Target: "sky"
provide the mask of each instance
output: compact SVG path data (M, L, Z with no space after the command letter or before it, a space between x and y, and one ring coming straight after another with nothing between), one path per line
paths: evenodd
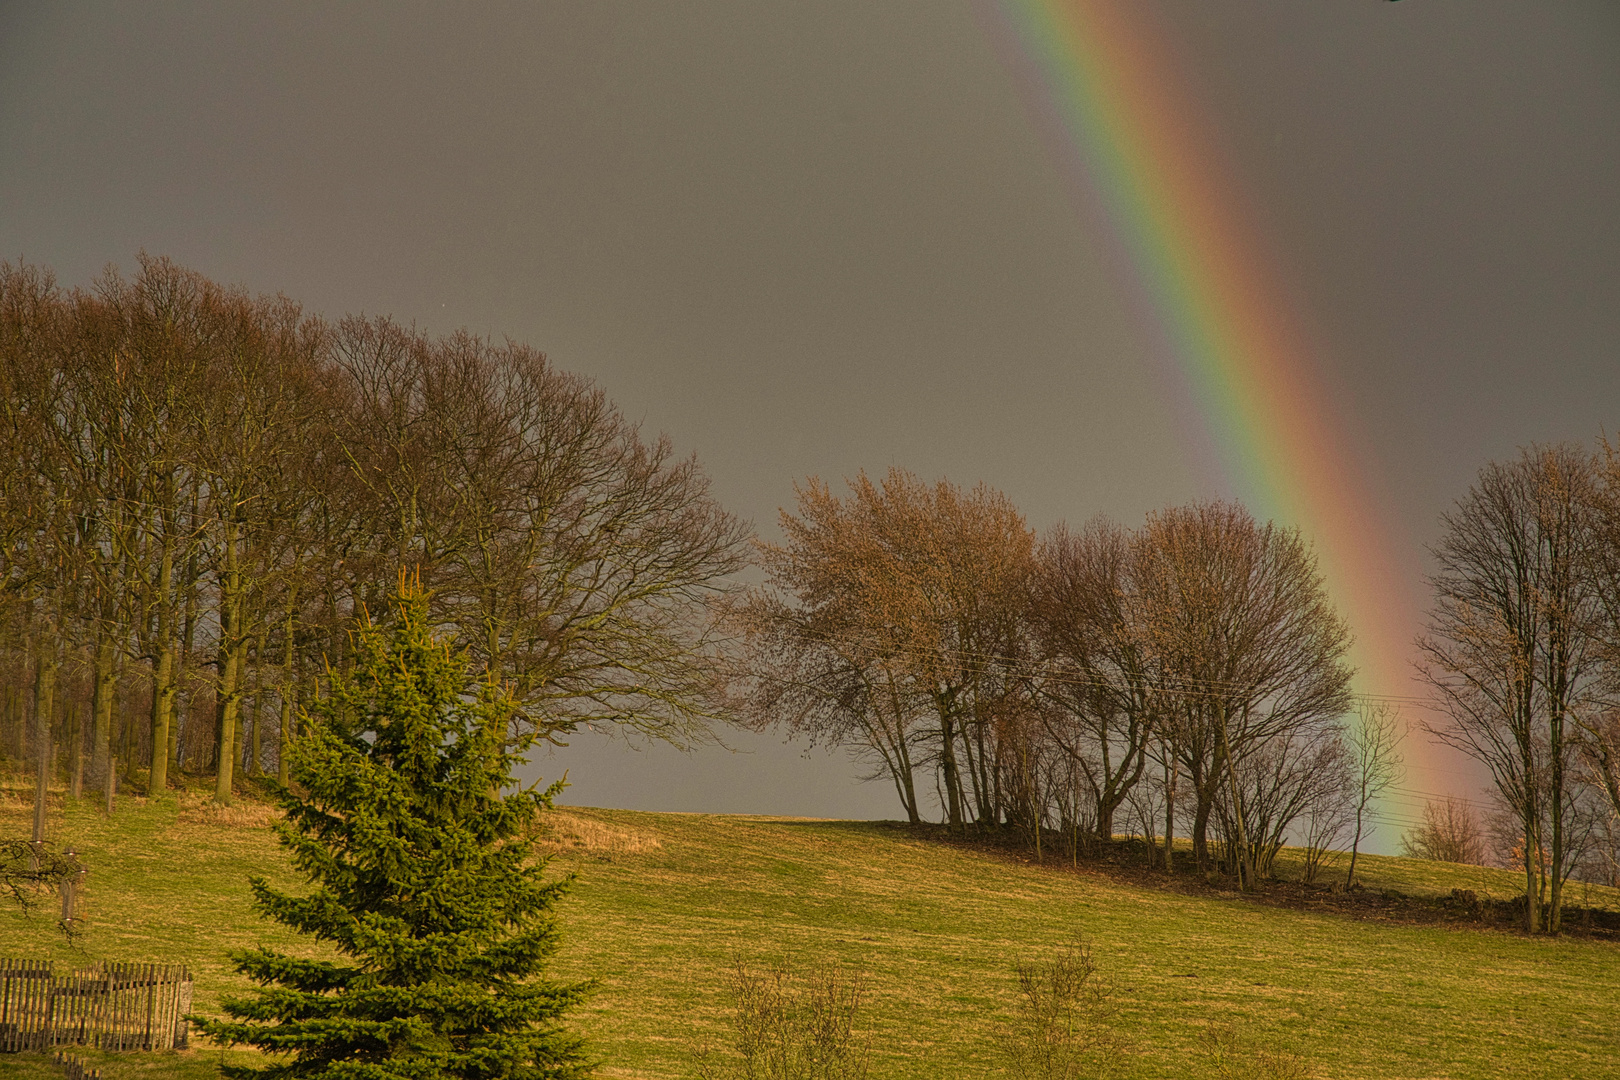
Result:
M1006 491L1037 530L1102 514L1132 526L1155 508L1234 493L1212 463L1119 250L1043 111L999 3L73 4L0 2L0 258L44 264L75 285L147 251L258 292L284 292L313 312L387 314L436 332L461 328L528 341L562 368L595 378L628 415L701 459L720 502L771 538L796 481L902 468ZM1426 547L1482 465L1532 442L1590 441L1620 426L1620 6L1609 3L1251 0L1245 4L1133 3L1202 145L1219 165L1248 250L1267 268L1267 301L1296 328L1307 368L1404 591L1421 608ZM887 782L865 783L844 756L733 731L692 755L584 736L535 766L573 783L565 802L669 810L892 818L899 806ZM1471 782L1460 765L1448 782L1461 795Z

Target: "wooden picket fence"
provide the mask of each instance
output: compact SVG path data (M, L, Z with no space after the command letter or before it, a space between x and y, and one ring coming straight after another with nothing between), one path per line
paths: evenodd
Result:
M185 1018L191 1007L192 981L187 967L175 965L110 962L57 975L50 961L0 960L0 1052L36 1050L65 1045L82 1045L111 1050L184 1048L188 1044L189 1025Z

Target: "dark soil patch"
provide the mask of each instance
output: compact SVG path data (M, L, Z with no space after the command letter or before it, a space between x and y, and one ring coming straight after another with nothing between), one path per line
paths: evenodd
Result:
M1470 890L1454 889L1448 896L1420 896L1389 889L1367 889L1359 883L1347 890L1338 882L1309 884L1294 880L1267 880L1251 893L1238 892L1234 879L1197 869L1189 856L1180 858L1174 875L1148 865L1142 842L1125 840L1101 844L1094 841L1092 852L1081 854L1077 862L1045 853L1039 864L1052 871L1096 875L1138 886L1196 896L1240 899L1260 905L1331 913L1362 920L1405 925L1435 925L1523 933L1524 897L1509 900L1483 899ZM978 851L1025 865L1038 865L1033 853L1014 831L956 834L943 826L925 825L910 827L920 837ZM1570 937L1620 940L1620 912L1582 907L1565 902L1562 911L1562 933Z

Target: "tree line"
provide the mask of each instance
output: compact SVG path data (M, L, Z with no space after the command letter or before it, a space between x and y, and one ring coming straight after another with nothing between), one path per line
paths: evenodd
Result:
M682 743L700 736L718 708L708 603L745 559L746 527L718 506L696 461L677 457L666 439L647 440L590 381L559 371L531 347L458 333L436 336L385 318L318 319L282 296L252 296L161 259L143 257L133 278L109 271L87 289L64 289L39 266L0 264L0 668L0 753L57 768L76 788L113 770L157 792L186 774L210 776L221 799L243 778L275 769L283 780L301 709L354 664L351 631L361 613L392 593L404 568L421 577L435 631L512 689L517 726L549 740L598 720Z
M814 479L798 489L797 511L782 514L783 543L759 545L767 579L736 606L749 660L740 709L758 725L781 725L816 742L852 747L893 783L908 819L918 823L930 783L952 829L1018 827L1038 846L1049 829L1077 848L1107 841L1126 823L1155 845L1155 861L1172 866L1174 837L1184 828L1199 866L1220 862L1246 886L1267 873L1290 831L1300 825L1320 853L1393 777L1393 728L1381 714L1352 735L1342 722L1352 708L1349 629L1330 605L1311 551L1297 531L1258 522L1237 505L1210 503L1160 511L1134 532L1102 519L1075 531L1061 525L1038 539L1004 495L981 486L970 491L892 470L880 482L859 475L842 498ZM1380 744L1357 747L1362 732L1384 733Z
M759 545L766 579L735 605L746 661L737 710L753 723L854 750L891 783L909 820L919 823L931 792L950 828L1016 828L1038 848L1049 831L1077 852L1126 831L1145 838L1160 866L1172 867L1176 835L1189 839L1194 862L1233 874L1244 888L1269 874L1284 842L1301 846L1309 879L1332 848L1350 848L1349 883L1378 800L1400 781L1405 723L1390 706L1351 694L1350 630L1331 606L1311 550L1296 530L1257 522L1239 506L1214 502L1157 511L1134 531L1103 519L1037 536L1003 494L982 486L969 490L892 470L879 481L860 474L842 496L814 478L797 489L796 509L782 513L783 543ZM1500 861L1526 873L1526 928L1557 932L1564 884L1573 873L1613 878L1591 859L1614 850L1614 823L1620 819L1620 457L1605 443L1595 453L1571 446L1527 448L1514 462L1487 465L1473 489L1442 519L1429 624L1419 643L1418 674L1434 692L1425 730L1485 764L1493 782Z
M1169 868L1181 835L1198 866L1221 866L1245 887L1268 875L1284 842L1301 844L1311 876L1334 845L1357 850L1400 766L1398 717L1350 692L1350 630L1329 602L1311 550L1299 534L1222 502L1163 509L1132 530L1102 519L1036 536L1004 494L891 471L879 481L859 475L843 496L811 478L781 521L784 540L747 549L749 530L712 500L702 469L626 421L601 390L521 343L423 331L382 318L319 319L287 299L222 286L167 260L143 258L133 278L109 271L89 288L63 289L39 266L0 265L0 755L64 775L74 789L117 772L152 791L204 776L224 800L241 779L275 769L282 780L301 712L353 666L352 628L410 572L420 575L435 632L512 690L516 735L554 740L598 722L689 745L718 720L776 727L863 755L915 823L932 799L952 829L1004 827L1078 851L1134 831ZM1609 445L1536 447L1491 466L1443 519L1420 667L1438 708L1425 727L1486 765L1493 782L1505 858L1526 873L1526 927L1557 930L1564 884L1620 817L1620 458ZM764 584L735 592L735 574L754 558Z

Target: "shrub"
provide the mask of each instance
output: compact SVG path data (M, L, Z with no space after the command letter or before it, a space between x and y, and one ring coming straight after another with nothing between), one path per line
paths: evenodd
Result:
M866 1080L871 1041L859 1032L858 1019L864 996L864 980L832 964L820 964L802 976L795 976L784 963L754 969L738 957L734 963L731 980L735 1009L735 1054L724 1056L703 1049L695 1053L698 1080Z
M1303 1059L1297 1055L1258 1044L1255 1039L1241 1035L1228 1025L1209 1028L1206 1037L1217 1080L1307 1080L1309 1073Z
M999 1041L1012 1075L1029 1080L1077 1080L1115 1075L1123 1046L1109 1024L1117 1010L1113 1002L1112 988L1099 976L1088 944L1082 940L1047 962L1017 964L1019 998L1014 1020L1003 1032Z
M1405 834L1401 843L1402 853L1408 857L1444 862L1478 865L1485 863L1486 845L1478 818L1466 802L1448 797L1440 802L1430 801L1425 804L1422 824Z

